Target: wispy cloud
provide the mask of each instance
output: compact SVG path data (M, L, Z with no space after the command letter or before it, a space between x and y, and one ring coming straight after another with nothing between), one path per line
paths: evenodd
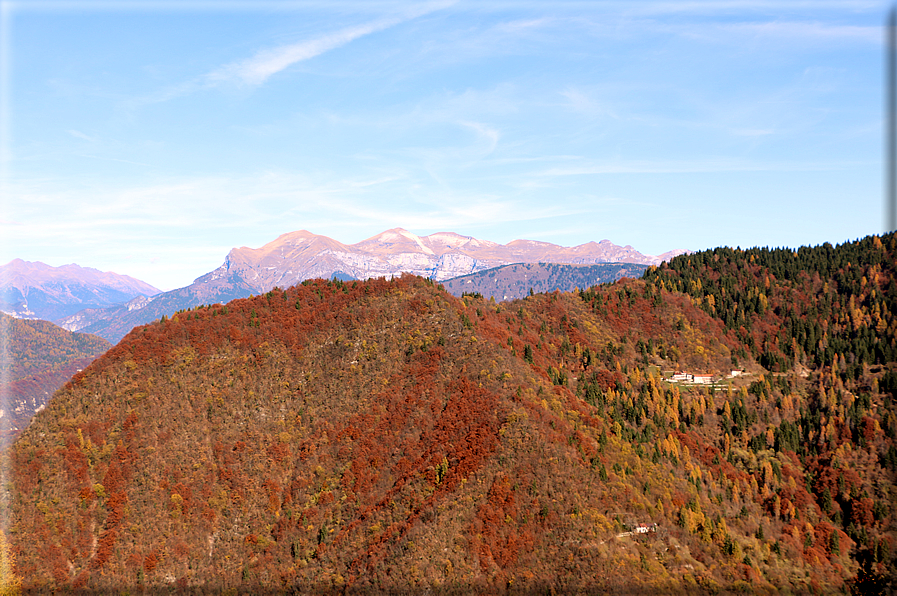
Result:
M671 24L645 20L641 25L646 29L681 35L687 38L713 43L734 44L742 44L746 42L797 45L805 46L815 44L881 44L883 39L882 27L878 25L846 25L804 20L786 20L778 19L721 23L677 23Z
M134 165L145 166L149 167L150 164L117 158L106 157L86 154L77 153L76 156L106 161L112 161L122 163L126 163Z
M480 136L486 140L488 144L488 148L486 153L490 153L494 151L498 143L500 137L500 133L498 130L480 122L465 121L461 121L458 123L465 127L473 130Z
M775 134L775 129L769 128L762 129L756 128L735 128L731 130L732 134L747 137L760 137Z
M228 63L205 74L177 84L168 86L146 96L131 99L125 103L128 108L133 109L144 105L161 103L228 83L249 86L258 86L266 82L269 78L293 65L346 45L355 40L453 5L458 0L437 0L416 5L398 14L298 42L260 50L252 57Z
M881 11L882 3L878 0L718 0L711 1L700 0L663 0L659 1L634 3L630 2L603 2L604 8L610 10L622 8L631 15L703 14L707 15L752 12L767 12L771 10L781 11L785 10L826 11L848 10L856 12L864 12Z
M602 116L606 115L616 119L620 117L606 106L599 103L593 98L579 89L569 87L559 93L568 100L566 104L570 110L590 116Z
M97 139L77 130L72 129L67 131L71 135L75 137L92 143L97 142Z
M314 209L307 203L292 210L289 214L293 218L313 226L320 233L329 234L346 242L343 230L347 228L363 229L370 233L397 226L416 231L469 229L479 227L491 227L499 220L505 224L519 222L537 221L551 218L570 217L582 212L570 206L556 204L522 205L491 193L456 193L450 190L427 193L427 199L417 203L414 209L408 209L408 203L395 205L384 209L372 207L368 201L337 196L329 197L326 201L326 207L317 204ZM340 222L338 228L332 223L336 220Z
M515 33L526 32L541 28L547 25L554 23L556 19L552 18L536 18L538 19L517 20L501 23L496 26L496 30L511 33Z
M881 26L836 25L817 22L791 21L774 21L770 22L729 24L720 26L721 30L731 33L745 33L763 38L775 38L791 40L817 40L827 42L835 40L852 40L873 43L881 43L883 35Z
M642 160L595 162L567 167L554 167L536 174L542 176L571 176L605 174L657 174L768 171L830 171L844 167L845 163L810 163L782 162L766 163L737 160L668 160L654 161Z
M454 3L445 1L420 5L396 16L380 19L364 24L347 28L312 39L262 50L250 58L226 65L208 74L206 78L209 83L233 81L248 85L260 85L272 76L297 63L304 61L345 45L355 40L446 7Z
M207 80L211 82L234 81L250 85L260 85L270 77L294 64L314 57L337 48L366 35L385 29L399 22L398 20L382 20L364 25L348 28L314 39L261 51L249 59L229 64L207 75Z
M63 188L53 180L20 182L9 189L16 208L2 224L0 235L30 258L56 264L71 260L113 270L110 255L133 254L138 261L127 273L141 277L160 287L179 287L190 282L197 275L218 266L231 246L259 246L285 231L306 228L347 242L346 230L357 230L358 239L397 225L413 230L450 230L492 226L497 222L522 222L570 216L578 211L575 205L547 202L522 204L495 191L426 186L415 188L414 181L400 174L338 176L331 172L306 175L285 171L270 171L240 176L202 176L162 180L147 185L121 186L114 184L84 188ZM173 252L190 252L193 269L182 267L176 254L151 267L148 261L166 246L179 247ZM201 266L193 258L196 250L202 252ZM45 216L49 209L58 214L50 220ZM22 254L3 254L8 260Z

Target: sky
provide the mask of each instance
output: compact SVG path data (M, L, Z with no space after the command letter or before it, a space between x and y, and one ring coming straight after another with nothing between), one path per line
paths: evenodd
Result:
M157 1L57 2L0 0L0 265L16 258L59 266L70 263L130 275L165 290L181 287L221 265L230 248L262 246L284 233L303 229L351 244L398 226L420 235L448 231L502 243L522 238L569 246L606 239L653 256L673 249L834 244L883 232L883 98L885 1L491 1Z

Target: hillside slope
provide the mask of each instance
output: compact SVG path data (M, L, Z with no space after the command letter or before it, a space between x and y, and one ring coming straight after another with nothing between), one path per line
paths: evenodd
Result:
M734 411L723 420L732 446L740 447L733 457L749 470L764 466L770 450L792 452L791 458L802 474L806 490L782 487L764 494L765 508L783 519L799 520L801 506L809 503L817 508L823 525L845 534L853 541L852 557L862 566L854 586L857 594L896 589L894 559L897 457L894 399L897 395L897 234L891 233L832 246L802 247L796 250L759 248L744 250L718 248L672 259L670 263L646 271L645 279L655 288L689 293L695 305L719 320L745 344L739 355L754 358L774 372L764 384L750 386L743 412ZM754 409L771 422L766 432L742 422ZM712 444L712 437L696 438L705 444ZM828 548L838 546L830 536ZM809 381L802 388L799 378ZM804 553L813 551L804 544Z
M647 265L631 263L606 263L586 265L575 265L551 263L518 263L494 268L446 280L442 282L446 290L456 296L464 294L479 294L487 298L493 298L499 301L523 298L530 293L545 293L557 290L569 292L579 288L587 288L599 284L612 282L625 277L638 278L647 270Z
M224 302L253 295L254 289L237 277L222 279L215 278L212 274L206 274L196 280L189 286L162 293L150 299L139 297L124 304L98 309L87 309L55 322L64 328L97 335L115 344L137 326L169 316L180 310L190 309L202 304Z
M757 365L749 345L691 296L662 288L660 283L629 280L576 293L554 293L501 304L478 298L457 299L426 280L408 277L392 281L318 282L190 311L135 330L59 392L14 445L10 534L20 575L33 591L58 588L328 591L418 593L577 591L696 593L790 590L795 592L887 589L893 562L894 436L892 362L863 367L857 382L809 362L774 375ZM735 361L744 374L711 388L671 382L666 372L678 369L728 376ZM834 401L819 433L815 415L820 395ZM831 446L811 453L801 443ZM820 454L830 454L833 464L820 465ZM875 283L890 284L890 268ZM657 531L632 533L641 523Z
M111 347L110 343L93 335L71 333L46 321L16 319L0 312L0 334L5 340L4 351L0 351L0 395L4 399L0 416L0 444L5 444L9 438L28 425L35 411L44 406L56 390L60 388L79 370L83 368Z

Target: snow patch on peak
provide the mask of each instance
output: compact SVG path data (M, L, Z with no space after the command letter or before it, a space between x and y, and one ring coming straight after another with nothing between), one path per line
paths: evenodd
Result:
M414 234L405 230L400 230L399 233L406 238L415 242L422 252L426 254L434 255L435 253L429 248L425 246L421 238Z
M384 244L394 244L403 243L408 240L412 241L424 254L435 255L433 251L425 245L420 237L401 228L389 229L370 240Z

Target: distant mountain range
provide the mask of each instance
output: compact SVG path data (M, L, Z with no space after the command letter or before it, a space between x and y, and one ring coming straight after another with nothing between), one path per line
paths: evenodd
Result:
M529 263L546 262L572 264L589 264L619 262L656 265L684 251L672 251L659 256L643 255L630 246L620 247L606 240L569 247L528 240L515 240L505 245L448 232L438 233L421 237L400 228L395 228L353 245L346 245L327 237L313 234L305 230L284 234L259 249L241 248L232 250L220 268L196 282L228 278L237 279L260 292L265 292L276 286L286 288L307 279L336 277L356 279L392 277L405 272L441 281L512 263Z
M148 285L140 289L132 287L130 294L120 293L118 300L86 300L80 308L67 307L68 312L58 317L44 316L66 329L95 334L116 343L134 327L200 304L216 303L267 292L276 287L286 288L312 278L365 279L380 277L390 278L407 273L442 281L516 263L549 263L575 265L594 265L608 263L625 263L630 276L639 276L646 266L658 264L685 251L673 251L657 256L645 255L628 246L620 247L607 240L570 247L528 240L518 240L503 244L447 232L420 237L399 227L350 245L303 230L284 234L258 249L243 247L232 249L220 267L197 278L190 286L162 293ZM14 286L30 288L29 296L56 295L79 297L77 282L52 286L45 272L40 281ZM558 285L544 290L569 290L576 286ZM3 310L22 317L22 307ZM79 271L69 269L78 281L86 277ZM615 273L593 282L613 281ZM31 296L25 306L36 314ZM77 268L85 272L100 273L93 270ZM56 280L62 274L57 269Z
M0 268L0 311L21 319L39 319L51 321L66 317L86 308L100 308L123 303L141 295L147 297L159 294L160 290L147 283L128 276L72 264L56 267L39 262L32 262L15 259Z

